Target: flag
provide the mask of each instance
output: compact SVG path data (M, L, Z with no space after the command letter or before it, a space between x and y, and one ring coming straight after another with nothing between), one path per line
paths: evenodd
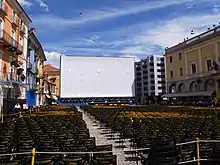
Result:
M220 67L220 58L218 56L217 60L218 70Z
M213 60L213 68L214 70L218 70L219 66L217 62Z

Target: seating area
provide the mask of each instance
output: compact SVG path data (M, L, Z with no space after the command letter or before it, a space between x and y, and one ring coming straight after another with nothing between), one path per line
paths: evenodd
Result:
M116 156L112 152L99 154L94 154L91 158L91 155L87 154L62 154L58 152L79 152L112 151L112 146L110 145L97 146L95 142L95 138L90 136L89 131L85 122L82 117L82 113L71 107L49 107L42 109L38 112L30 114L26 114L21 118L14 121L6 122L0 125L0 154L13 153L27 152L29 154L12 156L0 156L0 165L6 164L15 165L29 165L31 162L31 150L35 147L37 152L57 152L54 154L36 153L35 158L35 164L45 165L52 164L59 164L84 165L88 164L99 165L116 165Z
M220 109L209 109L186 107L154 107L156 106L146 107L135 106L116 108L88 107L81 107L99 121L104 124L112 130L112 132L119 132L122 139L130 138L130 146L133 148L150 148L152 142L157 139L164 140L169 140L170 138L174 138L177 144L191 141L195 141L197 137L202 140L220 140ZM200 142L200 159L210 159L205 161L201 161L201 164L214 164L212 165L220 164L220 149L219 151L220 143L204 143ZM189 161L197 158L196 142L192 144L189 144L178 146L178 158L180 162ZM147 150L140 154L144 154L148 153L148 150ZM196 164L194 162L187 164Z
M162 146L156 147L157 151L163 152L158 154L152 149L152 145L155 140L159 141L158 145L165 144L163 141L168 141L172 138L177 145L175 149L176 156L171 159L176 162L185 162L197 159L197 143L190 143L183 145L178 144L194 141L198 138L201 140L220 140L220 110L216 108L215 109L194 107L186 107L174 106L170 107L164 106L119 106L115 107L89 106L81 107L82 112L74 107L54 106L52 107L45 107L36 112L23 114L23 116L13 121L8 121L0 124L0 165L27 165L31 164L32 158L31 152L34 147L36 149L35 160L35 165L70 165L116 165L120 154L124 154L124 161L131 164L137 164L144 161L148 155L153 155L155 160L159 160L162 162L169 162L162 153L173 154L172 150L166 151L166 147ZM201 162L200 165L220 165L220 143L211 142L207 143L201 141L199 146ZM89 117L94 118L99 123L101 132L109 141L114 141L114 144L106 143L107 144L97 145L96 138L90 135L88 124L83 116L85 113ZM120 148L120 153L115 152L115 148ZM186 164L198 164L195 161ZM102 152L100 153L87 153L89 152ZM14 155L13 153L24 153ZM96 123L91 124L96 126Z

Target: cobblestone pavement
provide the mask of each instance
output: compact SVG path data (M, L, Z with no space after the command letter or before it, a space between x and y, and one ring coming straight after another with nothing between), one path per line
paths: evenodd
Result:
M100 129L100 124L95 122L95 119L91 116L82 110L81 109L77 109L83 113L83 120L85 121L90 132L90 136L96 138L96 143L97 145L101 145L112 144L113 146L113 153L117 155L117 164L120 165L140 165L140 163L137 164L136 162L132 161L125 161L125 154L123 154L123 150L122 148L115 148L120 144L115 143L115 140L108 140L106 136L100 133L103 133L103 129ZM129 141L127 139L124 144L127 147L124 150L128 150L130 149L129 145ZM118 137L118 134L115 134L114 137ZM104 130L107 131L107 129Z

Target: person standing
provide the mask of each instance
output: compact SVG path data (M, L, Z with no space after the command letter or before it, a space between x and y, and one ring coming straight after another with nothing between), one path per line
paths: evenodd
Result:
M15 117L18 118L18 117L21 112L21 107L19 103L17 101L17 103L14 107L14 113L16 113Z

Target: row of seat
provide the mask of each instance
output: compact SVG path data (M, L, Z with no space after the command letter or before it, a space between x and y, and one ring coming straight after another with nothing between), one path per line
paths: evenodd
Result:
M15 153L30 152L34 148L39 152L57 152L57 154L36 154L35 159L35 164L43 164L47 165L50 164L77 164L81 165L88 164L92 164L96 165L101 164L112 165L116 165L117 157L112 152L105 154L94 154L91 158L91 155L87 154L61 154L58 152L84 152L107 151L112 151L112 145L102 146L97 146L95 142L95 138L90 136L90 134L86 124L82 117L82 113L77 111L76 108L68 107L48 107L47 109L45 108L38 113L28 114L23 117L10 122L4 123L0 125L0 154L11 153ZM31 154L26 155L6 156L0 156L0 164L6 164L10 163L12 165L20 164L23 165L30 164L31 160Z
M151 107L137 107L133 107L109 108L104 108L82 107L86 111L93 116L102 123L111 128L113 132L120 132L122 138L126 139L127 138L131 138L131 146L137 148L149 148L152 142L156 139L161 139L166 140L172 138L174 138L177 143L182 143L196 140L196 138L207 140L220 140L220 110L199 109L195 109L184 107L167 107L163 106ZM219 144L209 143L200 143L200 154L201 158L206 159L220 159L220 155ZM179 153L180 161L188 161L192 160L197 157L196 144L187 144L179 147Z

